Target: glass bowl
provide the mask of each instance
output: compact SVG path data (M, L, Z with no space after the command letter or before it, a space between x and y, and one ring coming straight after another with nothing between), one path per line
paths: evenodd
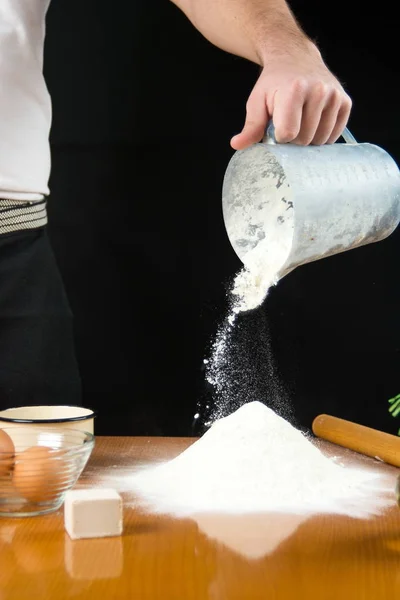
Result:
M94 420L96 416L96 412L90 409L76 406L54 405L34 405L10 408L0 411L0 428L5 427L25 427L52 428L62 429L67 428L78 429L94 434Z
M62 506L66 492L74 486L86 465L95 444L94 435L81 430L69 429L21 427L1 427L0 432L0 516L11 517L21 517L41 515L55 511ZM10 447L4 447L4 436L1 436L2 431L11 438L15 451L10 453Z

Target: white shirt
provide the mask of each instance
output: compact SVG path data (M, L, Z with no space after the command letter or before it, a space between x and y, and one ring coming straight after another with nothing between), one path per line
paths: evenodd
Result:
M33 200L41 198L49 193L48 184L50 172L50 156L49 135L51 124L51 103L43 75L43 57L45 30L45 18L50 0L0 0L0 198L23 200Z

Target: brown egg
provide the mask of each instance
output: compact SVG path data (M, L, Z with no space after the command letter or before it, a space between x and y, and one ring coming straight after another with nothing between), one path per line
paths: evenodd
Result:
M66 479L66 475L63 468L64 464L63 461L56 458L57 452L48 447L40 446L31 447L16 455L13 478L13 484L20 494L27 500L34 502L48 502L54 499L62 491Z
M0 477L6 475L10 472L13 467L14 461L14 454L15 450L13 442L9 435L4 431L0 429Z

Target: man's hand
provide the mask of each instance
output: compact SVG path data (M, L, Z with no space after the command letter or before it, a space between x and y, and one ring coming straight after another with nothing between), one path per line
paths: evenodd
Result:
M273 119L277 142L290 142L303 145L333 143L339 138L348 121L352 104L350 99L338 81L326 67L316 48L312 48L306 55L300 52L295 56L282 56L266 63L259 78L248 99L246 120L243 130L231 140L232 147L237 150L242 149L262 139L268 122Z
M332 143L339 138L348 121L351 108L351 101L339 82L325 64L317 47L302 30L291 11L287 0L172 0L183 10L194 25L207 39L220 48L259 64L263 70L247 102L247 118L243 131L231 140L232 148L242 149L261 140L269 120L273 119L277 141L306 145Z

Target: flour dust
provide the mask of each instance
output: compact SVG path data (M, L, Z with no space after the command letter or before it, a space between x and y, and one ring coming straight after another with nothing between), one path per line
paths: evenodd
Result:
M279 282L278 274L290 251L291 236L261 241L246 257L246 264L236 275L228 291L228 314L218 329L211 347L210 356L204 360L206 382L210 389L210 397L206 403L199 402L196 418L203 421L204 425L209 426L214 421L230 414L247 402L262 401L286 418L292 418L292 412L287 393L279 377L275 363L267 315L263 305L271 288Z

